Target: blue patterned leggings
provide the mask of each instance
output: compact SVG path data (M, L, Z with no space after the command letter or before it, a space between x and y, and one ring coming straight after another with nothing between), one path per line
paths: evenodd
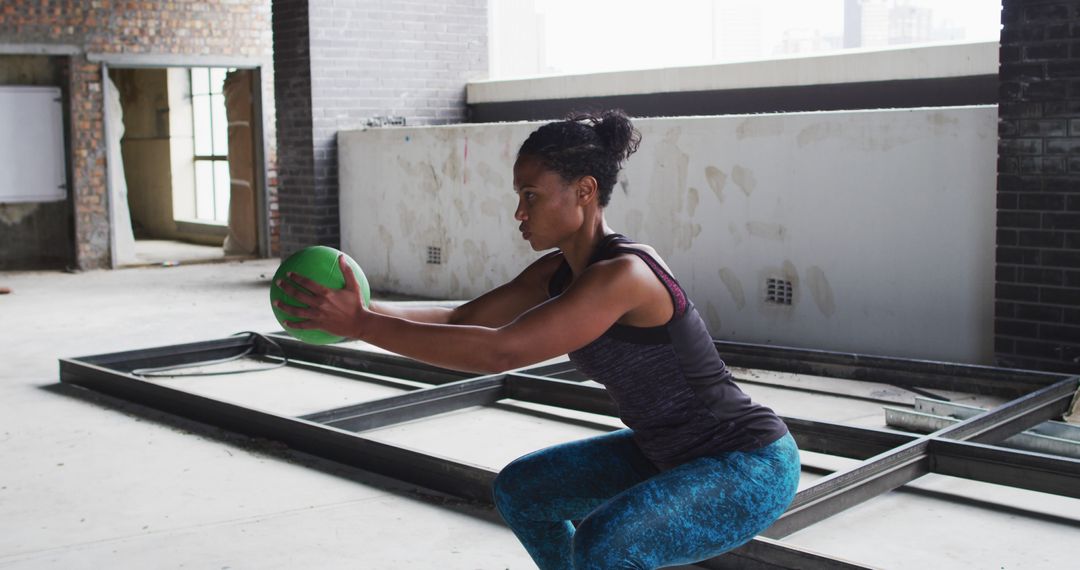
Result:
M494 482L494 497L497 508L541 570L640 569L692 563L713 557L745 543L769 526L789 506L798 486L800 465L797 447L790 434L763 448L747 452L727 452L700 457L666 471L659 470L639 451L628 428L596 437L555 446L523 456L504 468ZM571 521L580 521L576 529Z

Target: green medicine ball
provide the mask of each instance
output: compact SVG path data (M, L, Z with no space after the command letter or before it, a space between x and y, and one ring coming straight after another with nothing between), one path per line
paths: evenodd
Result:
M316 329L294 329L284 326L286 321L299 322L305 319L285 314L272 304L280 300L289 305L299 307L307 306L289 296L276 285L277 280L288 280L286 274L290 272L304 276L328 288L339 289L345 287L345 280L338 263L338 257L344 255L348 265L352 270L360 286L364 307L370 304L370 287L362 270L354 260L337 249L325 246L312 246L296 252L283 261L274 275L270 290L271 307L275 316L286 332L297 339L313 344L327 344L340 341L345 338Z

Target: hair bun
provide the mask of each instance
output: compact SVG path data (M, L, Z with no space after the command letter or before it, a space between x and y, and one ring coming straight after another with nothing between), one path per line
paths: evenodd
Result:
M606 110L598 116L594 116L591 121L599 139L606 146L619 162L624 161L637 150L641 139L640 133L634 127L628 116L621 110Z

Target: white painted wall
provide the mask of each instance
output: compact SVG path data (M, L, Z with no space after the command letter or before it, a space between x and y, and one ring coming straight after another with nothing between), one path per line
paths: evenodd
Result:
M651 119L635 120L644 137L639 152L629 160L606 215L617 231L658 248L704 316L713 334L719 339L972 363L991 363L992 339L996 133L995 106ZM505 123L351 131L339 133L342 246L361 264L375 289L450 298L470 298L509 279L536 256L516 232L511 168L518 146L539 123ZM773 276L794 282L794 303L789 308L765 303L765 281ZM443 265L427 264L427 246L442 247Z

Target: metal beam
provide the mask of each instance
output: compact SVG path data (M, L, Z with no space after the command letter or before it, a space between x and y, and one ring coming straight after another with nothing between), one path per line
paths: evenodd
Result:
M712 570L763 570L798 569L831 570L871 570L872 567L839 558L825 555L800 547L783 543L769 538L757 537L746 544L721 556L695 564L698 566Z
M121 372L128 372L135 369L194 363L224 358L235 355L254 346L250 335L226 337L219 339L162 347L158 347L74 358L85 363L108 367Z
M1029 451L1074 458L1080 458L1080 441L1072 440L1039 434L1028 430L1002 440L998 445ZM957 418L942 416L900 408L884 407L887 425L896 427L920 433L931 433L945 428L960 422Z
M859 354L721 341L713 342L725 362L731 366L797 373L838 378L886 383L907 388L922 388L965 392L1014 398L1063 379L1066 375L981 366L865 355Z
M891 431L812 420L788 416L781 417L788 427L801 450L857 459L868 459L916 440L918 436Z
M1062 380L993 409L931 434L934 437L983 443L996 443L1054 417L1060 417L1067 409L1078 387L1078 378L1073 377Z
M306 415L302 419L354 432L368 430L465 408L492 404L506 397L505 375L462 381L410 392L396 396Z
M939 474L1020 488L1074 498L1080 498L1080 460L1056 457L1043 454L1003 449L983 444L936 439L930 442L931 470Z
M929 472L929 459L927 455L928 440L919 439L894 450L867 460L852 469L836 472L819 480L809 487L798 493L787 511L769 528L761 535L776 539L782 538L845 510L905 484Z
M1043 421L1064 410L1077 388L1077 378L1068 378L989 411L865 461L852 469L837 472L820 480L798 493L788 511L763 535L772 538L781 538L874 497L901 486L929 472L931 464L929 446L933 438L948 438L977 441L981 439L996 441Z
M338 426L360 429L426 416L462 406L491 403L503 397L612 416L618 411L603 387L536 376L523 372L460 381L460 373L427 366L399 357L331 346L315 347L275 336L290 358L340 368L413 378L422 374L439 387L424 388L392 397L297 418L285 417L189 393L126 374L131 368L204 360L223 352L233 353L251 346L251 339L238 338L60 361L62 381L77 384L248 435L276 439L296 449L457 496L488 502L494 472L483 468L363 438ZM1077 377L1059 381L1007 404L924 437L795 418L784 418L805 450L867 459L852 469L830 474L798 494L789 510L764 535L768 537L782 537L899 486L930 471L1075 497L1080 486L1080 462L949 440L995 441L1062 412L1077 387ZM860 568L850 563L760 538L738 550L706 563L706 567L769 568L789 567ZM566 370L551 368L545 371L563 375ZM1039 382L1052 375L1037 376Z
M60 359L61 381L82 386L178 415L247 435L279 441L294 449L446 493L474 500L490 502L490 490L494 475L491 471L472 465L430 455L405 448L368 440L350 432L295 418L281 416L197 395L72 359Z
M401 356L364 350L336 345L310 345L281 333L266 335L280 346L289 360L298 360L355 371L405 378L430 384L443 384L469 378L474 378L476 375L428 365ZM261 348L261 352L272 353L270 349Z
M603 387L584 385L577 382L544 378L521 373L510 373L507 377L508 397L518 400L617 417L618 408Z
M61 380L243 434L281 441L291 448L403 481L468 499L491 504L491 485L497 473L484 468L392 445L369 440L351 432L297 418L285 417L189 393L74 359L60 359ZM822 568L840 570L859 570L867 567L815 553L802 548L757 538L740 549L705 562L708 568Z
M915 400L915 410L924 413L955 418L962 420L970 418L987 411L987 409L979 407L918 397ZM1080 425L1051 420L1034 426L1028 431L1037 434L1080 442Z

